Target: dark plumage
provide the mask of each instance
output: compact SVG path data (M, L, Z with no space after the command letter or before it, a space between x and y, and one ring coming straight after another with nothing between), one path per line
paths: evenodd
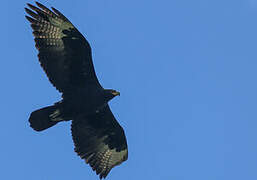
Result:
M29 9L25 8L26 12L31 16L26 16L31 25L35 39L36 47L39 51L38 58L42 67L46 73L48 78L58 91L62 93L62 100L50 106L32 112L29 119L30 125L35 131L41 131L53 126L59 122L64 121L72 120L72 136L77 154L91 166L101 178L105 178L113 167L120 164L128 158L128 154L126 138L123 130L113 115L107 102L120 93L111 89L104 89L100 84L96 76L93 65L90 45L84 37L72 24L64 15L54 8L52 8L52 11L36 1L38 7L28 4Z

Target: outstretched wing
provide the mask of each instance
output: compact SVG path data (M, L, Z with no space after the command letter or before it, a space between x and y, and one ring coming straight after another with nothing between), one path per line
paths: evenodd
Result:
M36 1L38 7L28 4L29 8L25 8L26 12L31 16L25 16L30 22L33 30L33 34L35 38L36 47L39 51L38 58L51 83L61 92L69 91L71 89L89 86L87 85L101 87L101 86L96 76L92 61L91 48L88 42L83 36L72 24L64 15L54 8L52 8L52 11Z
M120 164L128 158L128 154L126 138L124 132L122 128L116 120L111 111L108 105L100 111L95 114L87 116L81 116L76 119L72 120L72 135L75 146L75 152L83 159L85 159L86 163L89 163L92 168L100 177L100 179L105 178L113 167Z

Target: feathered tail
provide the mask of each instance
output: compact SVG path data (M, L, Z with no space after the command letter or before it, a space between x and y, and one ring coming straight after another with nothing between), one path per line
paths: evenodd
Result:
M59 122L65 120L62 116L60 105L59 107L57 102L55 105L42 108L31 113L29 120L30 124L31 127L36 131L42 131L49 128L53 126Z

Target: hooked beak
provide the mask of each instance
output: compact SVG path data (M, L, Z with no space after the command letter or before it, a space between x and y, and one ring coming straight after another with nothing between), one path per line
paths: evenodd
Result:
M115 96L119 95L117 96L120 96L120 92L116 91L111 93Z

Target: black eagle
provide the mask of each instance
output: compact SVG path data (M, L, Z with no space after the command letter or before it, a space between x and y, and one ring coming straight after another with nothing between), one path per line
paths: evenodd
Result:
M51 10L36 1L38 7L28 4L29 9L25 7L25 11L31 16L26 16L31 25L35 39L35 45L39 52L38 57L41 65L48 77L50 81L62 95L62 100L50 106L32 112L29 119L30 125L35 131L42 131L53 126L59 122L72 120L71 130L76 152L81 158L85 160L100 177L100 179L105 178L113 167L120 164L128 158L128 154L126 138L123 129L116 120L109 107L108 103L111 99L120 94L118 91L110 89L104 89L100 84L96 76L93 65L90 45L84 37L61 12L54 8Z

